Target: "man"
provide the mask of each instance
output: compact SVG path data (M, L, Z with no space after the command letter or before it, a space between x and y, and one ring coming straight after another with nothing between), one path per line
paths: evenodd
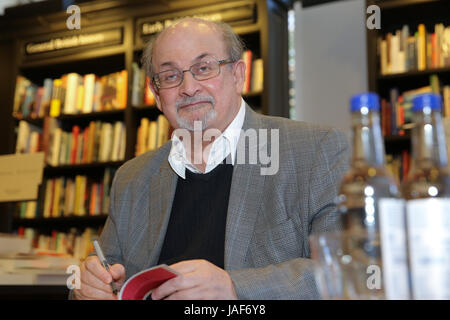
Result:
M117 171L112 185L110 214L100 239L105 255L112 265L109 274L101 265L96 255L87 258L81 266L81 288L74 291L77 299L114 299L109 283L114 279L119 285L132 275L146 268L165 262L181 274L153 290L152 299L310 299L319 297L314 280L308 238L310 233L338 229L335 199L341 178L347 167L347 141L343 133L332 129L286 119L259 115L246 105L241 96L246 64L241 60L242 44L229 26L189 17L164 30L145 50L143 60L153 81L151 85L158 107L176 130L172 140L159 149L132 159ZM279 161L271 170L265 171L262 162L242 161L242 150L250 157L264 148L268 147ZM252 146L244 133L252 130L258 134L262 128L275 133L275 138ZM208 130L216 133L205 137ZM198 133L205 134L198 140Z

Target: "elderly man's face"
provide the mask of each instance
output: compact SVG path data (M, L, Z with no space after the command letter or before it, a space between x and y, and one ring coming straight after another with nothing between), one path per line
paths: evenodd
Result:
M240 95L243 84L245 67L243 61L232 64L228 64L220 66L220 74L216 77L201 81L196 80L190 72L185 72L182 83L177 87L159 90L155 95L158 107L162 110L173 127L193 130L195 121L201 121L203 130L210 128L216 128L223 131L232 120L240 106ZM180 23L163 33L158 39L155 45L153 57L153 65L156 73L173 69L186 70L196 63L200 62L209 57L218 60L229 59L222 37L217 31L207 24L189 21Z

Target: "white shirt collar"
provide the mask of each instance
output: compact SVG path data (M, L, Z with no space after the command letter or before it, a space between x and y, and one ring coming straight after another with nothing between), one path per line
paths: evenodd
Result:
M205 174L211 171L220 164L230 155L231 161L233 165L235 164L236 152L238 141L245 117L245 102L241 97L241 105L238 113L230 124L219 137L216 138L211 147L207 164L205 170ZM187 159L185 147L181 140L174 134L172 136L172 144L168 159L169 163L172 168L181 178L185 179L185 170L188 169L192 172L197 173L202 173Z

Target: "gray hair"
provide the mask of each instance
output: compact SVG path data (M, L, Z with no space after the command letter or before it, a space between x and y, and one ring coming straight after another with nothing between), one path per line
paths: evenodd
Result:
M196 20L200 22L211 24L221 33L230 59L233 61L238 61L242 56L245 46L242 40L234 31L231 26L223 22L210 21L202 19L196 18L188 18L186 19ZM147 76L153 81L155 75L152 62L154 48L157 38L165 31L163 30L151 37L151 39L145 44L141 60L143 66Z

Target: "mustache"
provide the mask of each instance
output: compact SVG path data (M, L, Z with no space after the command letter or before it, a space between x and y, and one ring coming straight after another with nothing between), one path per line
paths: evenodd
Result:
M211 103L214 108L215 104L215 99L211 96L195 96L191 97L187 97L177 101L175 104L176 109L178 112L178 109L182 106L195 103L200 102L202 101Z

